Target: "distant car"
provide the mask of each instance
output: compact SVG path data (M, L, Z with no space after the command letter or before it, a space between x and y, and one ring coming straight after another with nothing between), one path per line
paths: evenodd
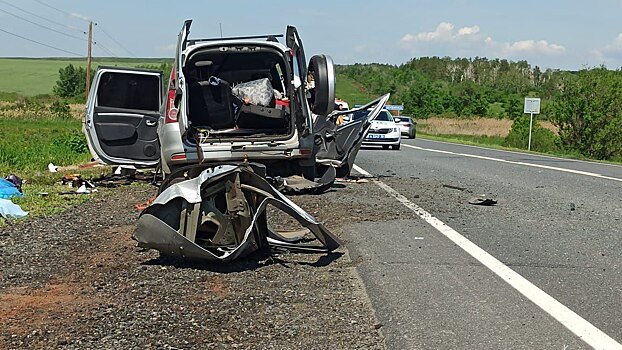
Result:
M401 135L406 135L407 137L412 139L416 138L416 122L411 119L411 117L407 116L395 116L394 119L396 123L399 127L401 132Z
M372 120L370 128L363 141L362 145L379 145L386 149L390 147L395 150L399 150L401 145L401 137L400 130L393 117L387 110L382 110L374 120ZM363 116L359 111L352 116L354 121Z

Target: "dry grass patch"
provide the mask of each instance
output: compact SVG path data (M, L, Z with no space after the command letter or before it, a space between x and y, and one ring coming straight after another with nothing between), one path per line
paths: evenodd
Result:
M461 135L484 136L493 136L506 137L510 132L513 121L508 119L483 118L467 119L460 119L433 117L423 120L418 120L418 130L424 133L434 135ZM545 128L557 133L557 129L550 121L540 121L540 125Z

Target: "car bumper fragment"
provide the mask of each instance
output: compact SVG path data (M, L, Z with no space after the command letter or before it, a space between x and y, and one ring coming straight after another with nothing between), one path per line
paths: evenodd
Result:
M141 214L135 231L132 238L137 241L140 247L155 249L165 255L194 260L220 261L227 262L249 254L265 247L274 247L285 248L297 251L322 252L334 250L342 243L320 223L273 187L262 177L253 171L249 164L223 165L205 169L195 178L174 184L163 191ZM316 239L316 243L292 243L291 239L271 229L268 224L266 209L270 205L290 216L306 229Z

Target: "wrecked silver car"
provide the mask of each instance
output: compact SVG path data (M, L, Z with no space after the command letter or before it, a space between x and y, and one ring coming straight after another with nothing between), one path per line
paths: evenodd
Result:
M387 93L357 110L367 111L365 117L341 126L334 123L343 112L334 112L335 90L335 75L332 58L325 55L314 55L307 63L302 43L295 27L288 26L285 34L227 38L191 39L189 35L192 21L187 20L178 35L177 48L167 85L163 85L162 72L130 68L98 67L88 97L83 127L92 156L103 163L141 167L158 167L164 175L158 197L140 216L134 237L142 247L157 249L164 254L192 259L229 261L267 246L306 251L331 251L339 245L338 240L313 218L280 193L320 193L331 187L336 177L345 177L350 173L362 141L371 124L389 98ZM268 225L266 208L273 207L287 214L308 230L300 235L280 232ZM315 239L320 245L300 244Z
M285 34L203 39L189 37L192 20L184 23L178 37L177 49L167 85L163 85L162 72L129 68L99 67L94 77L87 102L84 130L93 157L105 163L143 167L160 167L165 177L187 176L188 166L200 164L217 164L248 161L266 164L269 177L302 176L311 181L324 177L328 166L335 168L338 176L349 173L358 146L359 136L366 124L338 127L331 123L335 93L335 75L332 59L326 55L314 55L307 63L301 39L295 27L288 26ZM387 96L376 101L377 105L386 103Z
M258 165L242 164L238 165L224 165L205 169L197 177L171 185L159 195L151 205L141 213L133 238L137 241L140 247L156 249L163 254L182 258L212 261L229 261L248 254L267 246L285 248L298 251L321 252L332 251L340 245L338 238L332 235L324 226L269 184L260 173L266 169ZM296 231L295 235L277 231L270 226L266 211L270 205L288 215L301 225L307 231ZM310 238L319 244L296 243Z

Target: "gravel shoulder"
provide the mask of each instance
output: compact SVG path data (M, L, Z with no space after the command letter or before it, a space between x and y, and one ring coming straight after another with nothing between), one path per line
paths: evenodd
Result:
M154 188L134 185L111 190L103 190L89 202L52 217L30 219L0 229L0 348L15 349L65 348L70 349L144 348L279 349L385 349L382 325L377 322L361 281L345 247L331 254L260 254L228 264L192 264L160 258L157 252L140 250L130 238L139 213L133 206L155 195ZM388 207L385 212L369 205L369 196L381 196L372 183L341 183L323 196L295 196L291 198L338 235L350 224L388 215L392 210Z

